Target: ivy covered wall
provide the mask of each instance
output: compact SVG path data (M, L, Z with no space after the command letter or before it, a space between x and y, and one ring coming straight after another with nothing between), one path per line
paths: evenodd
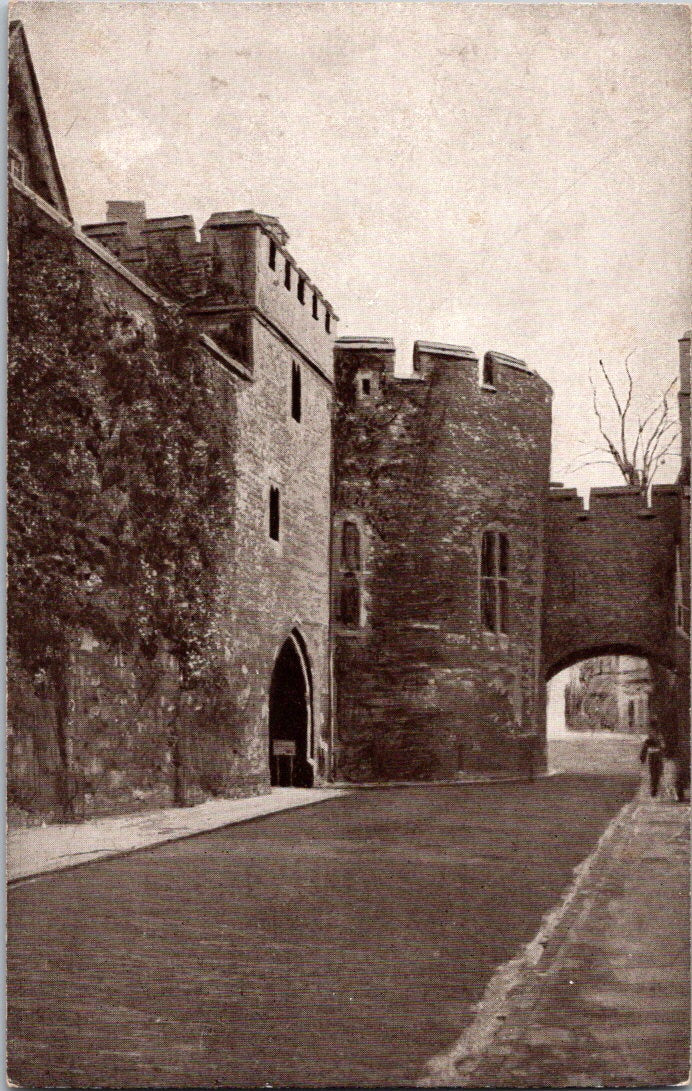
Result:
M9 788L11 809L65 817L165 798L184 804L209 793L239 793L258 787L242 768L242 727L235 719L225 651L225 617L218 605L227 594L233 533L235 382L202 348L196 333L171 307L153 302L82 246L69 228L53 220L21 194L11 192L9 213L8 450L8 502Z

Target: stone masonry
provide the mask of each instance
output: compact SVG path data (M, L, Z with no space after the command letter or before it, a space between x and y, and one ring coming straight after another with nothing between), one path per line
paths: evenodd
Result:
M551 390L519 359L488 353L480 373L478 357L468 348L417 342L411 377L395 377L393 344L385 339L339 339L336 348L335 492L334 569L336 718L338 726L337 776L355 780L451 777L459 770L516 768L526 756L526 736L543 733L545 701L539 654L543 571L543 507L549 476ZM507 618L494 632L482 623L479 580L483 532L503 533L508 543ZM344 584L356 577L361 605L356 622L340 615ZM343 538L348 524L356 524L361 535L360 570L351 572ZM536 767L542 763L542 746L536 746Z
M214 213L198 232L189 215L148 219L143 201L111 201L104 221L76 229L70 213L23 30L14 22L10 37L9 167L13 196L69 233L99 296L150 326L161 307L181 312L199 334L221 419L234 429L232 527L225 545L226 569L217 615L224 631L229 708L198 788L239 795L269 790L273 740L288 743L271 692L286 694L300 725L301 782L437 779L477 770L535 773L545 765L545 683L556 671L590 654L640 655L676 672L680 726L686 724L689 680L689 334L681 340L683 467L678 484L654 488L650 505L628 488L592 490L588 511L573 490L550 489L551 389L533 368L509 354L417 341L410 375L395 374L395 345L385 337L335 337L335 310L287 249L288 235L276 218L248 211ZM130 716L131 670L126 648L110 670L86 633L76 673L75 736L96 722L104 740ZM22 698L14 702L9 778L21 787L35 724L51 719L37 710L42 698L25 678ZM131 800L141 778L124 755L112 771ZM162 693L155 714L139 709L133 731L146 735L161 710Z

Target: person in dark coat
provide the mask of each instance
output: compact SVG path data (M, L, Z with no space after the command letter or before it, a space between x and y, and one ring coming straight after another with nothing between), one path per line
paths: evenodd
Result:
M657 796L664 765L664 745L660 732L653 726L644 741L640 753L640 759L641 763L648 762L650 789L650 793L653 798Z

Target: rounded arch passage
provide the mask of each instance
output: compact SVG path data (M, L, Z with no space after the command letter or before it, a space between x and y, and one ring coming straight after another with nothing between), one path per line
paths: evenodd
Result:
M312 760L312 677L305 644L298 631L294 629L281 646L273 666L269 695L269 759L271 785L278 786L311 787L314 780Z
M620 655L637 657L663 667L672 672L676 673L676 663L674 657L658 649L636 643L610 643L588 645L572 650L558 658L546 666L545 673L545 682L549 681L560 672L579 662L593 658L610 655Z

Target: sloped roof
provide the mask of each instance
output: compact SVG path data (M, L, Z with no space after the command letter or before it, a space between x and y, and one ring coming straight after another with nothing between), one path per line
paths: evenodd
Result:
M20 20L12 20L9 26L9 67L11 72L23 66L28 78L27 91L31 94L39 121L38 130L31 133L32 137L43 153L38 164L53 204L63 215L72 220L68 198L61 174L46 115L39 84L36 75L23 25ZM22 81L22 85L26 87L26 81Z

